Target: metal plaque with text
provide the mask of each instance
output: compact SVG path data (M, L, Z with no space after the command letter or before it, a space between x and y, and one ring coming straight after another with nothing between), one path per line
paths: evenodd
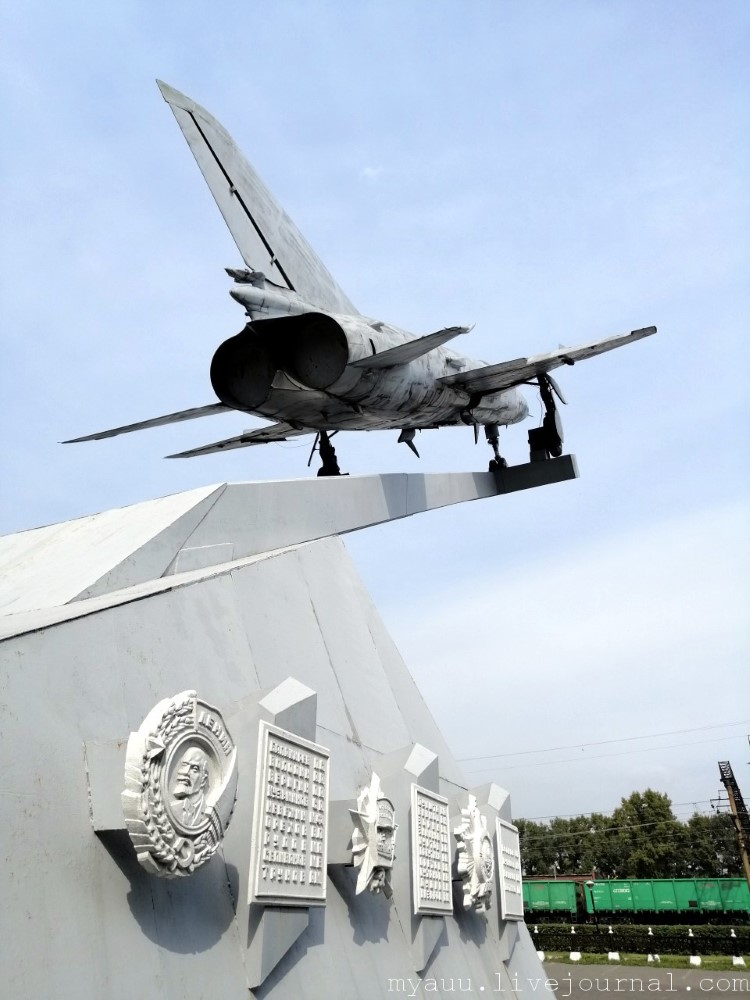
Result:
M266 722L261 722L256 780L255 814L250 881L250 897L253 902L277 905L322 905L326 898L327 818L329 779L329 750Z
M413 898L414 914L451 914L453 910L451 866L449 809L447 799L412 783L411 790L411 843Z
M500 918L506 920L522 920L524 916L522 886L522 871L518 830L514 825L498 818L496 822L498 859L499 901Z

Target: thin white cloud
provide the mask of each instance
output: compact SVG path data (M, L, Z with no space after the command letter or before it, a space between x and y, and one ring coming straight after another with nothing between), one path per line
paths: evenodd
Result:
M417 618L390 608L387 616L401 650L457 757L493 754L669 730L743 717L750 709L750 634L747 611L750 597L746 568L750 554L747 507L739 503L726 503L642 527L599 544L587 544L512 573L481 574L466 588L439 593ZM662 789L684 799L693 795L696 770L707 773L705 794L713 794L715 762L723 744L696 744L690 748L564 766L510 771L503 783L525 790L521 798L532 812L587 810L597 785L607 774L616 800L631 790L624 782L662 783ZM502 761L497 761L495 781L503 775ZM485 771L477 780L491 780ZM741 729L728 733L743 738Z
M368 165L360 170L360 177L370 182L376 182L382 175L385 169L381 166L374 166Z

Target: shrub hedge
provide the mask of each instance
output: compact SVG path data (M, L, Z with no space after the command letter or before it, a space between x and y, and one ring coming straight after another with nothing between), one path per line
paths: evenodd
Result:
M692 928L693 938L689 938L687 926L652 925L653 936L648 935L649 925L623 924L612 924L612 935L607 924L601 922L598 929L592 925L575 925L575 934L571 933L571 924L537 924L529 921L527 925L538 950L553 951L572 951L601 952L618 951L642 954L725 955L750 953L750 927L738 926L734 928L736 937L732 939L730 926L698 925Z

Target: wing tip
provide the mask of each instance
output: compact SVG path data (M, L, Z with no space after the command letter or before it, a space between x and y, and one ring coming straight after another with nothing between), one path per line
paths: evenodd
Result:
M222 402L217 402L172 413L82 436L60 442L61 444L103 440L108 439L136 431L155 428L202 417L230 411L232 409Z
M215 454L244 447L250 447L287 441L288 437L280 437L267 440L256 440L244 439L243 435L238 439L234 438L221 441L180 452L164 456L165 459L173 459L199 457L210 454Z
M100 440L107 436L113 436L108 434L105 432L99 432L97 433L81 436L71 439L64 440L57 443L62 444L79 443L96 440Z

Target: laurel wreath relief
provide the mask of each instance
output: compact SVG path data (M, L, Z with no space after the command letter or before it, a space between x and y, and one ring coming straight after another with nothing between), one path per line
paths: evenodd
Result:
M170 701L166 700L155 707L138 734L132 734L131 739L136 741L135 756L130 756L130 743L123 800L127 826L142 865L153 874L169 877L189 875L213 854L223 834L222 820L212 807L205 812L205 826L193 835L183 836L175 826L168 802L164 801L166 792L164 780L165 758L170 746L185 732L194 729L196 714L196 692L188 691ZM150 720L153 726L154 716L159 720L153 728L146 729ZM229 822L225 815L223 823Z
M151 853L154 860L174 873L178 867L192 871L199 863L191 842L177 835L169 819L163 801L161 786L161 759L168 744L181 730L191 727L194 706L189 700L178 705L172 704L163 716L159 727L149 735L141 769L144 813L146 829L153 842Z

